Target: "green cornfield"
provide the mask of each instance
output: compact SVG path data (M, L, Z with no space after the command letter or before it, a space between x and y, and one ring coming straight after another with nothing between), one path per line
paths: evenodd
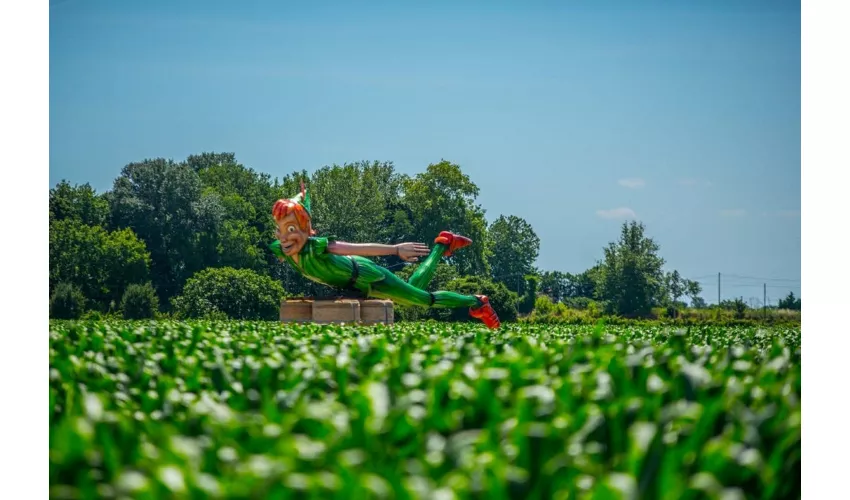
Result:
M505 325L494 333L477 324L401 323L391 327L297 326L268 322L55 322L50 323L50 498L220 498L265 499L303 498L484 499L533 498L771 499L800 497L801 441L800 328L737 328L695 327L685 331L662 327Z

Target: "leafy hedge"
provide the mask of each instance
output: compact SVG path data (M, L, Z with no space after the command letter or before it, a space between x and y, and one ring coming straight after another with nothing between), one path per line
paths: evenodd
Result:
M487 296L502 322L516 321L518 317L518 307L521 299L517 294L507 289L504 284L491 281L485 278L474 276L465 276L449 280L441 289L469 295L483 295ZM401 321L433 320L444 321L480 321L469 317L469 308L446 309L428 308L395 304L394 308L396 320Z
M192 318L274 320L279 318L280 302L285 295L282 285L268 276L264 276L248 269L223 268L207 268L197 273L187 281L182 294L172 300L175 316L179 318Z
M156 292L150 283L143 284L136 284L129 285L123 296L121 304L121 308L124 319L147 319L154 318L158 311L159 301Z
M79 319L83 314L85 309L86 299L79 287L69 283L60 283L56 285L53 295L50 300L50 317L57 319Z
M801 326L801 317L799 311L779 310L761 310L749 309L742 313L737 311L717 308L709 309L677 309L671 311L666 308L654 308L648 316L643 318L625 318L614 315L603 314L604 306L590 299L580 308L571 307L564 303L554 303L546 296L538 296L533 312L519 320L525 323L538 324L551 324L582 325L595 324L601 321L613 325L671 325L678 326L701 325L726 326L762 326L766 325L785 326Z

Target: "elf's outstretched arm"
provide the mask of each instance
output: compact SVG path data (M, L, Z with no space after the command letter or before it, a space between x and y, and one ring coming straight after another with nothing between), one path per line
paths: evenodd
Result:
M339 255L379 256L396 255L408 262L414 262L418 260L418 257L427 256L430 252L429 248L421 243L402 243L394 245L388 245L373 243L350 243L338 241L333 241L328 244L328 252Z

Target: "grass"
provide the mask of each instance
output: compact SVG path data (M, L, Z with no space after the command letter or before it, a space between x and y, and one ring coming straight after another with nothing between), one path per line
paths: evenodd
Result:
M411 323L369 328L293 326L259 322L52 322L50 334L50 498L680 498L798 498L800 494L800 328L767 329L704 327L683 331L660 327L507 325L496 334L470 324Z

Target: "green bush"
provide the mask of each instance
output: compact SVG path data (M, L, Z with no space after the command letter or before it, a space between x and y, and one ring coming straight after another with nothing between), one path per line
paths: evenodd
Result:
M56 319L79 319L83 315L85 308L86 298L78 287L70 283L58 283L50 300L50 317Z
M488 297L491 304L502 322L517 321L520 297L515 293L507 289L504 284L491 281L485 278L474 276L467 276L452 280L446 286L447 290L469 295L484 295ZM470 320L468 309L447 310L451 319L458 321Z
M601 310L595 304L584 310L569 308L562 303L546 304L544 299L538 301L535 310L528 317L520 318L522 322L537 324L553 324L584 325L595 324L601 319L608 325L682 326L749 327L776 326L797 327L801 324L800 311L792 311L772 309L748 309L742 318L737 311L718 308L708 309L685 308L676 310L675 317L670 316L666 307L655 307L649 316L641 318L626 318L601 314Z
M583 309L577 309L571 308L562 303L553 303L546 297L540 297L536 303L534 311L529 315L522 319L527 322L541 324L594 324L600 319L600 310L596 303L591 303L591 307Z
M121 313L109 312L103 312L96 309L90 309L82 315L81 319L84 321L100 322L107 321L114 321L123 319Z
M419 306L411 306L400 304L394 304L394 320L399 322L408 321L418 321L426 319L428 315L428 311L427 308Z
M149 319L154 318L158 310L159 304L158 298L154 289L149 282L144 284L131 284L126 289L121 302L121 306L122 314L124 319Z
M518 316L518 306L521 299L517 294L511 291L502 283L496 283L485 278L474 276L465 276L450 280L441 289L468 295L486 295L501 321L516 321ZM425 320L448 321L470 321L474 319L469 316L469 308L446 309L442 308L429 308L418 306L407 306L400 304L394 304L394 314L396 321L420 321Z
M564 304L571 309L584 310L588 309L591 305L596 303L593 299L586 297L568 297L563 300Z
M176 316L183 318L196 318L219 319L226 317L232 319L274 320L279 317L280 300L286 295L279 282L248 269L223 268L207 268L197 273L185 283L182 295L173 298L172 303Z
M675 318L679 317L680 313L679 309L674 305L670 305L666 307L666 316L670 318Z
M82 319L86 321L103 321L104 315L99 311L95 310L91 310L82 315Z
M535 303L533 310L533 313L540 315L546 315L553 314L556 309L555 305L549 297L545 295L541 295L536 298Z
M521 314L528 314L532 312L536 303L540 280L537 276L530 275L525 277L525 285L519 300L518 306L518 312Z
M120 302L122 295L129 284L146 282L150 277L149 269L151 264L150 255L143 241L129 228L109 232L98 226L88 226L76 220L64 220L50 222L49 280L51 287L61 282L71 283L78 286L88 302L88 306L101 312L110 311L108 304L113 301Z

